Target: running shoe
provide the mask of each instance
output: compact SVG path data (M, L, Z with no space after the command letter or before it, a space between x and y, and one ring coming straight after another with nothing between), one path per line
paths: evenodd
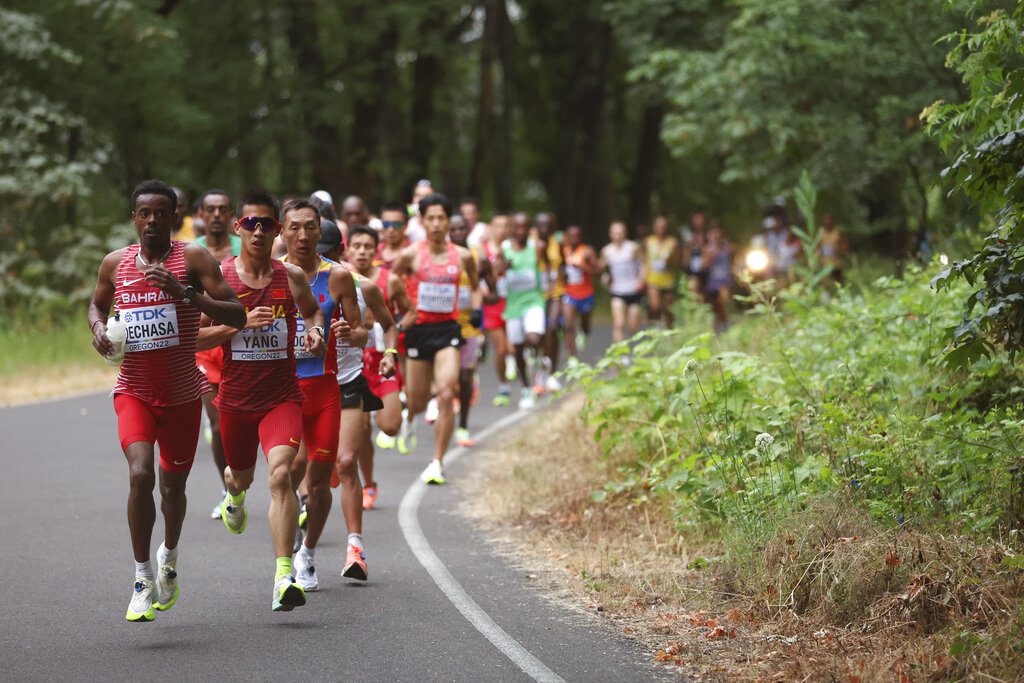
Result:
M544 389L549 392L555 392L560 391L563 387L561 383L556 376L550 374L547 378L544 385Z
M518 407L521 410L526 410L531 409L535 406L536 400L534 396L533 390L524 387L521 391Z
M505 360L505 376L508 381L515 381L518 377L518 369L514 356L508 355Z
M299 551L301 547L304 540L304 534L302 529L296 526L296 530L293 542L293 554Z
M158 557L157 568L157 573L155 589L155 598L153 602L153 607L159 611L168 611L174 606L180 594L180 587L177 581L177 575L175 566L171 564L161 564Z
M306 529L308 519L307 504L304 500L300 506L299 510L298 519L298 526L300 530L305 531Z
M222 514L221 510L224 498L227 493L226 490L222 490L221 497L213 508L211 512L211 519L216 520L221 519Z
M460 427L456 429L455 433L456 445L463 447L473 447L474 442L468 429Z
M586 349L587 341L587 334L581 331L576 333L575 337L575 341L578 351L583 351Z
M368 577L368 571L367 564L365 560L365 553L363 549L349 542L347 549L345 566L341 575L345 578L349 578L362 581L366 581Z
M425 484L442 485L446 483L443 471L443 466L439 460L434 459L421 474L421 479Z
M315 592L318 588L318 578L313 559L300 549L299 551L295 553L294 562L295 580L304 591L309 592Z
M510 390L507 384L501 384L498 390L498 394L492 401L493 405L497 407L502 407L510 405Z
M363 491L362 505L364 510L371 510L375 507L375 503L378 493L377 486L375 482L372 485L364 486Z
M439 406L436 398L431 398L426 407L424 414L425 421L429 424L433 424L437 419L439 415Z
M378 431L375 441L377 447L383 450L387 450L394 449L396 445L396 438L388 435L382 431Z
M406 455L414 452L417 445L417 437L415 433L415 427L413 422L403 419L399 434L397 440L397 444L399 452Z
M294 577L287 575L276 578L273 593L272 607L273 611L290 611L296 607L302 606L306 604L306 598L304 589L295 581Z
M247 524L248 511L244 503L244 492L242 502L236 506L231 503L230 493L226 493L222 505L222 520L225 527L230 532L234 534L240 534L244 532Z
M155 620L155 615L153 605L153 594L155 587L155 582L151 579L137 577L134 586L131 601L126 613L126 620L132 622L148 622Z

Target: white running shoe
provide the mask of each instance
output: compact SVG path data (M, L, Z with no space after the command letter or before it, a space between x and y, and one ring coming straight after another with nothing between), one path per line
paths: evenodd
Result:
M515 381L518 377L518 370L515 357L511 355L507 355L505 359L505 378L509 381Z
M415 451L417 444L417 439L415 427L415 422L408 420L403 413L403 420L397 440L397 447L400 453L407 455Z
M536 403L533 390L525 387L521 389L521 396L517 407L521 410L525 410L532 409Z
M313 558L310 557L301 549L295 554L293 567L296 581L305 591L310 592L318 591L318 578L315 567Z
M221 498L213 508L211 512L211 519L216 520L221 519L222 511L221 513L224 498L227 492L222 489Z
M377 447L383 450L387 450L394 449L396 445L396 438L388 435L382 431L378 431L375 441Z
M156 610L162 611L166 611L172 608L180 595L180 587L177 581L176 569L174 564L161 564L158 557L157 564L157 571L155 591L153 606Z
M545 382L544 387L547 391L551 392L555 392L559 391L563 388L562 383L558 380L556 376L550 375Z
M155 619L153 604L153 595L155 588L154 580L136 576L131 601L126 613L126 620L133 622L149 622Z
M444 476L442 463L434 458L421 475L421 480L427 484L441 485L447 482Z
M437 419L439 415L439 406L436 398L431 398L426 407L424 414L425 421L429 424L433 424Z

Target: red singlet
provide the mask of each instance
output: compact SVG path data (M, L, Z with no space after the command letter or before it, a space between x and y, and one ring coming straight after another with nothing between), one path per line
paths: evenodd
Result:
M407 292L417 312L415 324L435 323L458 320L458 292L461 270L461 265L458 249L455 244L447 243L448 261L444 264L438 264L433 261L428 241L418 243L419 257L419 270L410 275L406 280Z
M563 258L565 265L565 274L566 280L564 288L567 295L578 300L592 296L595 292L591 273L584 270L580 267L583 261L583 253L586 249L585 245L580 244L576 248L571 250L567 247L563 247Z
M304 397L297 383L293 341L295 336L297 307L292 297L286 266L277 259L271 259L272 277L269 285L261 289L250 288L238 276L235 257L223 261L222 268L224 277L248 312L260 306L272 307L274 320L263 328L242 330L222 345L224 360L221 387L215 403L222 411L256 413L266 411L281 403L291 401L301 403Z
M172 297L148 283L135 263L141 245L133 244L125 249L116 273L114 303L127 330L126 351L112 395L127 394L154 406L174 406L193 401L212 389L195 364L195 350L199 327L200 310ZM184 285L188 285L184 255L186 243L173 240L170 254L162 264Z

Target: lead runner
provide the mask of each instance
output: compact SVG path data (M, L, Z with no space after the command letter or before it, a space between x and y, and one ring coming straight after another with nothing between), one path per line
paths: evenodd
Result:
M95 349L106 357L115 351L107 336L106 323L113 303L126 330L125 354L112 395L118 419L118 434L130 471L128 519L135 560L135 581L126 620L136 622L153 621L155 610L170 610L180 595L176 572L177 546L186 509L185 484L194 459L199 434L202 405L200 396L211 389L194 362L201 312L237 330L245 325L245 311L222 276L216 260L201 246L170 240L175 221L177 198L170 185L152 179L138 184L131 195L131 213L140 242L110 253L102 261L88 314ZM158 551L157 575L154 579L149 553L155 519L154 490L154 441L160 447L160 486L165 538Z

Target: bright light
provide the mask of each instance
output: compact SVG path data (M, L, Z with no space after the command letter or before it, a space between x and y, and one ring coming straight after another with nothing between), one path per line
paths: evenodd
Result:
M759 249L753 249L746 254L746 264L749 270L756 273L764 271L768 265L768 256L765 250Z
M939 261L942 266L947 266L949 262L949 259L947 255L948 254L942 253L939 256Z

